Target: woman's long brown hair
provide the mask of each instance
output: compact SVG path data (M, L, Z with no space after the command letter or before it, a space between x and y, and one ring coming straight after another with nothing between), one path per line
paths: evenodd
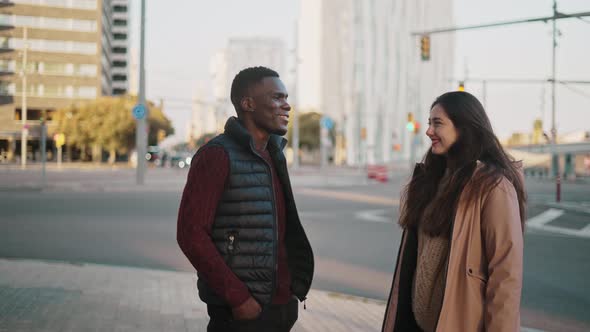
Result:
M505 177L511 182L517 192L522 227L524 231L526 197L523 179L513 158L506 153L495 135L489 120L481 103L472 94L457 91L443 94L434 101L431 108L438 104L443 108L458 131L458 139L451 147L446 156L436 155L429 150L424 157L422 163L417 164L410 182L405 188L402 197L403 202L399 224L405 228L415 228L419 225L428 235L449 237L459 199L467 182L471 181L470 187L472 191L467 196L469 200L475 199L485 191L491 190ZM439 183L448 168L449 183L437 194ZM473 177L478 160L485 166L478 170L477 176Z

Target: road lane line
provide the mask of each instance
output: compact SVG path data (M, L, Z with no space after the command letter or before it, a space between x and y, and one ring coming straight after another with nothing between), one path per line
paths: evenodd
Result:
M373 204L377 205L381 205L392 206L399 205L399 199L394 199L381 196L376 196L372 195L362 194L352 192L338 191L317 189L307 188L301 188L299 189L295 189L295 192L302 195L320 197L357 202Z

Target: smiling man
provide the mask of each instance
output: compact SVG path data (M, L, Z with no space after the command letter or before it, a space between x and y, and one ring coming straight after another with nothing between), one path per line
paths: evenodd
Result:
M251 67L238 72L232 83L231 99L238 116L228 119L224 132L199 149L193 160L179 209L177 235L179 246L197 271L199 296L207 305L210 320L207 331L289 331L297 319L298 301L304 301L311 285L314 267L312 249L299 219L288 174L285 156L282 151L287 142L282 136L286 134L291 106L287 102L288 92L276 71L263 67Z

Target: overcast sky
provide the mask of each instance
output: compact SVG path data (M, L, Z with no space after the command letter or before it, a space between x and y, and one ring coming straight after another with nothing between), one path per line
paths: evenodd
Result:
M257 36L281 37L291 49L294 37L294 23L299 13L298 0L225 0L209 1L179 0L147 1L146 28L147 97L154 100L165 99L165 113L172 119L177 132L177 140L186 137L186 124L190 118L190 99L197 95L206 96L210 91L210 59L215 52L224 47L230 37ZM456 33L455 77L462 79L466 73L473 78L518 78L547 79L551 72L551 24L536 23L521 25L460 32ZM549 131L551 115L551 90L549 84L487 84L487 109L498 136L505 137L515 131L530 131L535 117L544 118L544 127ZM456 25L460 26L551 15L552 0L456 0L454 12ZM590 16L585 21L577 19L559 20L558 25L561 34L557 56L557 78L564 80L590 80ZM557 89L557 129L562 133L580 130L590 130L590 85L559 85ZM557 9L566 13L590 11L590 0L559 0ZM131 0L134 27L133 44L137 45L137 32L140 0ZM467 90L482 98L481 84L468 82Z

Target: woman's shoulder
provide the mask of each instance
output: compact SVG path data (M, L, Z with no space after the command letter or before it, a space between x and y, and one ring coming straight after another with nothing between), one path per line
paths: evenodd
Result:
M497 172L499 168L498 166L478 160L477 163L476 170L474 173L474 177L484 176L486 175L494 177L487 182L491 184L486 191L489 193L496 191L501 191L502 193L511 194L516 193L514 185L509 178L505 175L503 171ZM522 162L518 161L514 163L516 168L517 168L518 172L522 172Z

